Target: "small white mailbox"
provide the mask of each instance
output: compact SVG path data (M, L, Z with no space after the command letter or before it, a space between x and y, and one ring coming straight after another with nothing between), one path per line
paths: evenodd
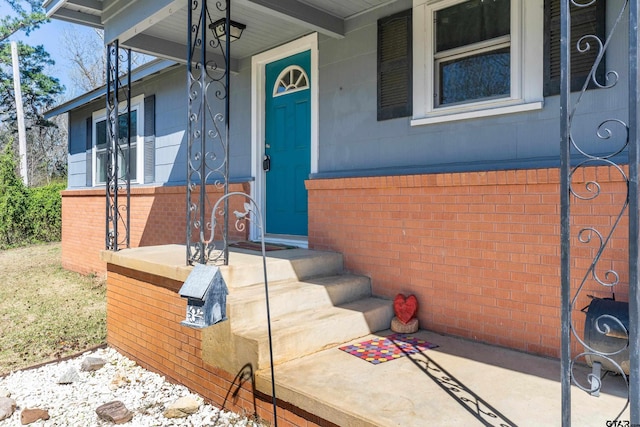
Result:
M207 327L219 322L227 320L226 313L226 297L228 293L228 289L218 267L200 264L196 264L184 283L179 292L180 296L187 299L186 319L180 323L188 327L199 328Z

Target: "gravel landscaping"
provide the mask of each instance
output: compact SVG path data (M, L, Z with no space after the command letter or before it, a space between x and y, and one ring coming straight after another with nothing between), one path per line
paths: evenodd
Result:
M120 425L137 426L238 426L258 427L263 425L234 413L221 410L204 402L201 397L190 392L186 387L169 383L161 376L144 369L111 348L102 348L78 357L32 369L13 372L0 380L0 427L20 425L30 417L38 418L29 424L33 426L63 426L67 427L110 426L115 423L109 414L99 416L96 410L100 407L117 410L116 421L129 420ZM16 407L9 416L7 405ZM102 362L89 366L88 362ZM186 408L179 407L186 402Z

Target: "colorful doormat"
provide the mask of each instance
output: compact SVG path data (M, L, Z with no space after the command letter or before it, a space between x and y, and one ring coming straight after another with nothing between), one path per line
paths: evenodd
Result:
M241 241L239 242L233 243L228 246L233 247L261 252L262 248L261 246L261 242L245 241ZM265 251L274 251L278 250L291 249L295 248L295 246L282 245L278 244L265 243Z
M415 354L430 349L438 347L438 346L409 334L394 334L387 337L381 337L355 344L339 347L339 349L373 364L379 364L388 361L400 358L408 354Z

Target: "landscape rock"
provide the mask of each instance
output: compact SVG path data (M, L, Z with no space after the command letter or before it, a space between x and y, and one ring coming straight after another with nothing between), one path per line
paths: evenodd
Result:
M126 374L121 371L118 371L116 375L114 376L109 385L109 389L111 390L115 390L129 383L131 381L127 378Z
M47 410L39 409L38 408L32 409L26 408L20 413L21 425L27 425L39 420L49 420L50 416Z
M74 367L70 368L58 379L57 383L60 384L70 384L75 382L80 381L80 376L78 372Z
M0 423L2 427L20 427L21 411L25 408L40 408L47 409L51 418L46 421L38 421L28 426L51 427L80 427L115 426L113 422L99 419L95 409L104 403L119 400L134 414L130 421L122 425L135 427L150 426L265 427L257 420L244 417L232 412L220 409L205 402L203 398L190 391L183 385L172 383L163 376L145 369L112 348L100 348L90 353L86 353L78 357L60 361L25 370L17 370L0 379L0 388L11 391L10 404L5 406L14 413ZM56 381L60 375L71 368L79 370L82 360L88 356L100 357L108 361L104 367L91 373L79 372L81 380L67 385L59 385ZM163 413L168 404L175 401L180 397L190 395L202 402L197 412L185 418L169 419L164 417ZM109 390L109 383L118 376L126 385L114 391Z
M171 404L165 409L164 414L165 418L183 418L188 416L197 412L202 402L199 400L191 396L186 396L180 398Z
M82 362L80 370L83 371L95 371L102 368L106 363L105 359L94 357L86 357Z
M14 413L16 406L16 400L6 397L0 397L0 421L8 418Z
M11 392L8 391L8 390L1 388L0 389L0 398L7 397L11 397Z
M113 401L104 404L100 406L95 410L99 418L112 422L116 424L121 424L125 423L129 421L133 418L133 413L127 409L123 402L119 401Z

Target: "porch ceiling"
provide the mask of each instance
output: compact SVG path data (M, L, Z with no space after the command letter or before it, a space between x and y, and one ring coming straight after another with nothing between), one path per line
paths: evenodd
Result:
M44 7L49 17L98 28L104 29L106 43L118 39L121 45L145 53L182 62L186 61L187 0L137 0L133 2L122 0L45 0ZM263 51L314 31L333 37L344 37L345 20L367 11L395 1L388 0L231 0L232 20L248 25L241 39L232 45L232 58L236 61ZM214 0L209 0L209 8L212 14L212 20L223 17L223 13L217 11Z

